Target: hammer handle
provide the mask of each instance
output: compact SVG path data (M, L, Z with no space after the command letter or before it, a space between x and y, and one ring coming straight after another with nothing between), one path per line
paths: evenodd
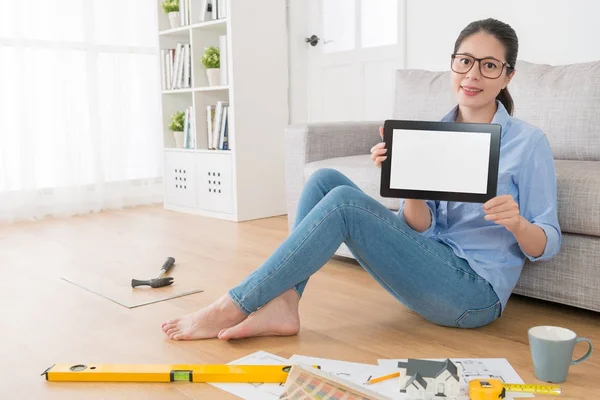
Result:
M175 259L172 257L168 257L165 262L161 268L160 272L159 277L160 278L165 274L171 269L175 262Z

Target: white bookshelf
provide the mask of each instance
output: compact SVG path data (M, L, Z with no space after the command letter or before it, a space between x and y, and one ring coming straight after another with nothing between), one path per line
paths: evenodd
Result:
M164 207L170 210L235 221L242 221L286 214L284 170L284 130L288 122L288 81L286 15L285 2L280 0L262 0L258 2L243 0L226 0L227 18L202 22L199 18L202 0L191 0L190 8L191 24L172 29L160 5L163 1L157 0L159 20L159 44L161 49L175 49L178 43L189 43L191 52L191 87L161 91L162 105L165 178ZM229 101L227 124L228 130L229 150L208 149L206 105L215 105L219 101ZM226 52L228 83L221 86L209 86L206 71L201 61L205 48L209 46L219 47L220 35L226 35L227 48ZM168 128L171 115L177 111L183 111L191 105L195 121L191 134L197 139L194 148L176 148L173 134Z

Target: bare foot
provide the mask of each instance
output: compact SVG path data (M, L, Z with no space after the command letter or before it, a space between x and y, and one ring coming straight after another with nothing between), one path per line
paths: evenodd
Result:
M219 339L225 340L246 338L257 336L290 336L295 335L299 332L300 324L298 309L299 299L297 294L294 290L290 289L278 297L272 300L239 324L227 329L223 329L218 335Z
M234 326L242 321L247 317L233 302L230 297L226 294L212 304L196 312L188 314L180 318L174 319L162 324L162 329L171 340L191 340L212 338L216 338L219 332L225 328Z

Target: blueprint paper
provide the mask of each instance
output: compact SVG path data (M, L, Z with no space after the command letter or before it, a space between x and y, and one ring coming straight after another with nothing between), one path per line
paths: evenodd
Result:
M278 400L284 391L283 384L269 383L210 383L214 386L232 394L247 400ZM258 351L249 355L227 364L250 365L262 365L285 364L290 364L289 360L264 351Z

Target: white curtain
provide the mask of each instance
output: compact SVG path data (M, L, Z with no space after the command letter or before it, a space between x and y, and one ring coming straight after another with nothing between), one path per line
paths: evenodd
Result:
M157 0L0 0L0 222L38 219L50 216L64 216L162 201L162 131L157 26Z

